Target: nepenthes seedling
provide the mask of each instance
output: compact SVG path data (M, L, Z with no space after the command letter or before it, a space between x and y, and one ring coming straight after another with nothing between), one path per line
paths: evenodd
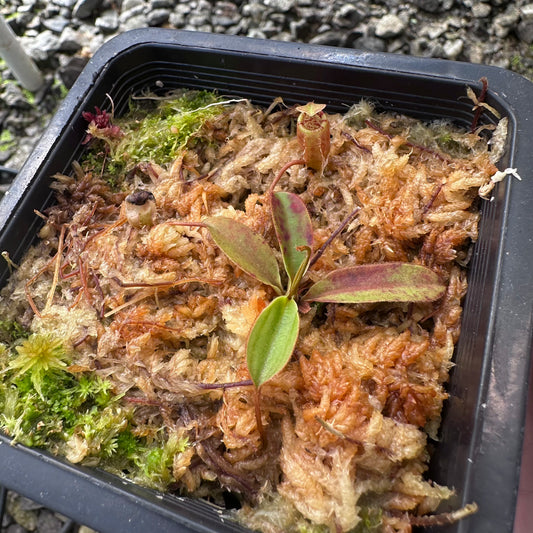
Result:
M395 262L359 265L333 270L311 286L305 281L308 270L323 252L324 247L313 254L313 230L311 218L305 204L297 194L283 191L274 192L273 188L289 165L285 165L274 181L267 194L271 207L272 219L288 282L284 286L275 252L263 238L241 222L222 216L211 216L198 223L182 223L207 228L215 243L230 260L251 276L274 289L277 296L258 316L249 334L246 347L247 365L252 380L257 390L284 368L290 359L297 341L300 321L299 308L310 302L352 304L386 302L430 302L442 297L445 288L436 273L422 265ZM304 155L303 160L294 160L291 164L305 164L316 171L322 172L326 164L329 150L329 125L322 112L323 106L308 104L299 108L303 116L309 109L314 115L311 128L300 126L307 121L298 120L298 132ZM357 209L333 235L333 238L356 213Z

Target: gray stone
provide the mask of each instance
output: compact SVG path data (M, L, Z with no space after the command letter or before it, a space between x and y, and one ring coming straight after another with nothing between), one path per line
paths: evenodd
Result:
M7 509L16 523L8 527L8 532L12 527L14 531L17 525L31 531L35 530L37 525L37 510L42 507L30 500L14 493L8 493L7 505ZM15 157L22 159L21 164L11 168L18 169L30 153L33 146L29 147L27 138L23 138L22 142L19 142L17 149L12 157L9 161L11 162ZM22 145L23 150L19 153ZM29 150L24 150L24 148L29 148Z
M305 40L309 35L311 31L311 27L310 26L305 19L298 19L290 22L290 32L292 37L296 40Z
M52 3L60 7L65 7L71 9L73 8L76 3L77 0L52 0Z
M61 80L68 89L72 87L79 75L87 63L89 59L86 57L74 56L64 65L63 65L59 71L59 75Z
M519 23L517 27L516 32L520 40L528 45L533 44L533 20L524 20Z
M120 13L119 17L119 21L121 24L126 22L130 19L142 15L144 19L145 5L137 5L129 9Z
M260 30L256 28L251 28L247 33L247 37L261 39L266 39L266 35Z
M142 28L147 26L146 18L142 13L137 15L133 16L124 21L121 20L121 24L120 27L121 31L128 31L134 29Z
M37 522L37 529L38 533L56 533L61 530L62 525L62 521L50 511L43 509L39 514Z
M423 34L426 35L432 40L436 39L443 35L448 29L448 21L443 21L445 22L430 24L424 29Z
M7 106L16 109L31 109L31 104L24 95L21 89L18 84L12 83L7 83L4 88L2 94L3 103Z
M226 1L220 1L215 4L213 12L212 21L213 25L219 25L224 27L228 27L237 24L239 21L240 16L238 10L238 8L235 3Z
M380 38L385 39L393 38L398 36L404 32L406 27L405 23L396 15L392 14L387 14L378 21L375 28L375 35Z
M10 158L5 161L5 166L17 170L19 170L32 152L36 139L21 138L17 145L17 149L12 154ZM26 511L27 515L25 518L20 518L21 522L20 525L18 522L9 526L6 533L27 533L27 531L35 531L37 522L36 512ZM19 515L14 519L19 521Z
M173 27L176 28L180 28L184 26L186 22L186 17L182 13L172 12L169 17L168 23Z
M492 8L490 4L482 3L477 3L472 6L472 16L476 18L485 18L491 15Z
M312 38L309 42L313 44L333 46L342 46L344 42L345 38L345 32L337 30L328 30Z
M65 18L60 16L56 16L56 17L44 19L42 22L43 27L57 34L61 34L65 28L69 25L69 20Z
M108 10L103 12L100 16L96 18L95 22L95 26L105 33L113 33L118 29L119 25L119 17L118 13L114 10Z
M73 9L73 16L82 19L90 17L94 11L100 7L103 1L104 0L78 0L75 5Z
M413 4L423 10L431 13L435 13L439 11L441 7L441 3L440 0L413 0Z
M512 28L517 24L520 16L518 9L513 8L503 13L496 16L493 20L492 28L493 32L497 37L501 39L507 37Z
M70 27L66 27L61 34L59 38L58 45L58 51L68 53L74 53L78 51L82 48L82 34L75 30Z
M170 9L158 9L150 11L146 14L147 25L151 26L159 26L167 22L169 18L170 14Z
M282 12L286 12L295 7L296 3L296 0L264 0L265 5L271 8L275 11Z
M361 10L357 8L354 4L349 3L347 4L343 4L335 13L332 20L334 26L342 28L352 28L358 24L364 19L365 15Z
M458 56L462 53L464 44L462 39L459 38L451 41L446 41L443 46L443 50L444 54L447 59L456 60Z
M533 20L533 4L529 4L522 6L519 11L521 20L524 21L528 21Z
M367 51L383 52L386 51L386 43L381 39L374 36L368 35L363 35L355 40L352 45L352 47L360 50Z
M267 9L265 5L257 3L258 4L250 4L248 3L243 6L241 11L243 16L250 17L252 23L256 24L260 24Z
M21 40L26 50L33 59L38 62L47 62L51 57L59 48L59 37L49 30L46 30L36 35L34 38L28 37L23 37Z
M50 18L56 17L59 13L60 10L58 6L48 4L40 13L40 17L41 16L43 20Z
M141 6L145 7L145 0L123 0L122 4L121 5L121 10L122 12L126 12L130 10L139 6Z

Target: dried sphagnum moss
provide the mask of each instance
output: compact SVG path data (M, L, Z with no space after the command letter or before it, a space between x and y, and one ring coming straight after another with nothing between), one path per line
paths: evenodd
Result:
M170 126L164 133L167 158L141 142L156 120L180 121L173 113L119 120L122 135L96 142L74 177L57 176L57 205L49 209L41 240L13 276L0 298L0 316L37 336L59 331L70 365L61 375L73 387L107 385L105 402L92 398L88 412L97 416L89 422L79 410L68 431L59 430L35 442L80 463L98 464L143 483L221 502L226 491L235 493L243 505L236 518L261 531L411 531L410 516L431 513L452 491L426 480L428 436L436 436L454 346L460 331L461 304L467 285L463 267L471 241L476 240L479 215L475 204L479 187L490 188L495 168L485 140L445 124L425 125L404 117L376 114L366 102L352 108L346 115L328 114L332 138L328 163L321 173L293 165L278 186L299 194L311 214L317 250L349 213L359 206L358 216L328 248L308 274L314 282L334 268L374 262L406 261L431 267L448 286L440 302L410 305L314 305L302 317L299 339L291 362L261 389L261 413L267 441L260 439L245 357L246 338L256 317L273 297L273 291L242 272L215 246L205 229L179 226L176 222L197 222L207 215L225 215L239 220L275 243L266 191L283 164L301 157L295 133L296 111L292 108L267 113L243 101L209 108L182 142L171 136L180 134ZM17 355L17 341L3 341L1 357L4 381L0 393L3 430L14 435L5 413L17 414L12 395L30 394L7 368ZM156 202L152 225L136 227L127 222L123 200L138 188L150 192ZM25 420L26 438L38 429ZM197 94L179 96L195 101Z

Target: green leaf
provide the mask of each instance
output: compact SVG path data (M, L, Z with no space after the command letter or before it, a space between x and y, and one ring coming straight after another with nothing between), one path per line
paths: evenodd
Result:
M274 251L262 237L240 222L226 217L210 217L203 221L215 242L226 255L243 270L260 281L273 287L279 293L283 293L278 265Z
M283 258L285 268L290 280L290 285L292 286L302 265L305 261L309 262L309 253L301 250L305 248L311 249L313 241L313 233L311 221L309 214L304 203L296 194L285 192L278 192L273 194L271 199L273 220ZM301 274L305 274L305 270Z
M262 312L257 319L249 335L247 346L247 366L254 384L259 387L283 369L291 357L298 336L299 324L298 308L294 299L283 296L279 296L270 303Z
M402 263L381 263L356 266L333 271L324 278L312 286L304 297L306 301L349 303L400 302L427 302L435 300L443 295L445 288L437 274L425 267L417 265Z

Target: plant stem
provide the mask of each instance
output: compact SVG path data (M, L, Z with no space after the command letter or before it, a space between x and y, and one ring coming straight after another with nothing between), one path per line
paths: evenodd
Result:
M274 187L276 186L278 182L286 171L292 166L297 165L301 165L305 164L305 160L301 159L297 159L299 160L293 160L285 164L279 172L270 186L268 193L269 196L272 195Z
M477 127L480 118L483 111L483 106L479 105L485 102L488 90L488 81L486 77L482 77L479 81L483 82L482 83L482 88L480 94L478 98L478 105L475 113L473 119L470 130L470 133L474 133Z
M262 421L261 412L261 402L260 387L258 387L255 392L254 398L255 408L255 413L257 428L261 437L262 442L266 444L266 435Z
M347 225L355 216L359 211L361 207L356 207L341 223L339 226L330 236L317 252L314 254L309 263L309 268L311 268L322 255L326 249L331 243L342 231Z

